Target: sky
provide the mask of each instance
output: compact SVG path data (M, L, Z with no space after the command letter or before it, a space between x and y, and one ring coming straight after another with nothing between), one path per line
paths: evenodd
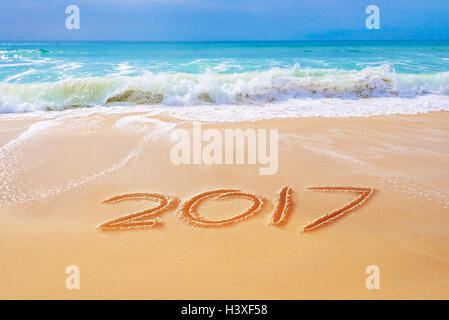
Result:
M449 39L449 0L252 0L0 0L0 40L35 41L60 40L151 41L239 41L262 40L444 40ZM68 16L65 11L68 5L77 5L80 10L80 30L66 30L66 20ZM377 5L380 11L380 30L366 29L365 21L368 16L364 10L369 5Z

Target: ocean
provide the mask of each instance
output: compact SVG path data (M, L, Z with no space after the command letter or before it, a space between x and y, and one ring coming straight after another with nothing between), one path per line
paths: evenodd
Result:
M156 113L165 112L182 119L195 119L215 121L237 120L252 120L297 117L335 117L422 113L449 110L449 41L299 41L295 42L0 42L0 113L30 113L41 116L49 112L97 110L104 112L128 112L134 110L149 110Z

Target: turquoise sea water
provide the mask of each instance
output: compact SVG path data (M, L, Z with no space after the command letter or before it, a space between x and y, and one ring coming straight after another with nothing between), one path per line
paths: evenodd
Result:
M116 42L0 42L0 113L45 110L59 110L76 107L82 107L147 105L170 107L193 106L261 106L272 105L305 106L322 110L315 115L323 115L323 104L328 99L350 102L384 98L401 100L400 107L407 101L411 113L448 109L449 83L449 41L400 41L358 42L350 41L330 42L305 41L301 42L218 42L196 43ZM427 110L415 110L417 99L420 106L425 105ZM387 113L395 113L390 109Z

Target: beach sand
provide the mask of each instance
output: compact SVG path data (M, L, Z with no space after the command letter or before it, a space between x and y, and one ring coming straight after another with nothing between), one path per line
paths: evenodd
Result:
M190 130L193 123L160 116L157 123L142 114L93 115L56 120L0 117L0 299L295 299L449 299L449 112L437 112L418 115L399 115L359 118L303 118L231 123L203 123L203 128L279 129L279 166L276 175L259 175L259 165L173 165L169 157L173 142L169 141L170 124ZM181 206L196 194L221 189L236 189L264 199L262 207L249 218L234 224L204 227L189 224L178 216ZM176 209L161 213L161 224L147 230L99 232L97 226L108 220L157 206L157 201L126 201L108 204L102 202L112 197L131 193L156 193L179 199L180 203ZM374 188L375 192L359 207L330 223L310 232L300 233L301 227L320 217L344 206L357 197L355 192L319 192L310 186L342 186ZM200 214L212 220L226 219L246 210L254 202L241 197L217 201L209 199L199 207ZM290 208L283 225L269 225L279 191L286 186L291 187ZM80 269L80 290L68 290L65 285L68 265L77 265ZM367 290L365 269L371 265L378 266L380 271L380 289Z

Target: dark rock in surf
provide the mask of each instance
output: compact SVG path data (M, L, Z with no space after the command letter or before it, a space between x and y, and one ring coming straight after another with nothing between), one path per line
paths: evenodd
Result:
M107 99L106 103L124 103L122 102L137 104L137 105L144 104L152 105L161 103L163 99L163 94L154 94L150 92L131 90L128 90L122 93L111 97Z
M202 93L197 96L197 98L200 102L201 101L209 103L215 103L215 100L211 97L209 93Z

